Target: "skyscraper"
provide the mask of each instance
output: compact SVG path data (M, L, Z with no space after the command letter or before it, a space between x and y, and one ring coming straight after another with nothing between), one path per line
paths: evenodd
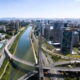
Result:
M66 54L67 53L72 53L72 49L73 43L72 44L73 40L73 33L70 29L66 29L64 30L63 30L61 43L61 52Z

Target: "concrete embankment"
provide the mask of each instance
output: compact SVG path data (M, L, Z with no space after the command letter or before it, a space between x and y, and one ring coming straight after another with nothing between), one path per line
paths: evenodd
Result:
M38 46L39 48L38 43L38 38L35 37L33 29L31 34L32 40L34 44L35 48L35 52L38 53ZM37 55L38 55L38 54L37 53Z
M32 37L33 39L32 35L32 31L31 33L31 38L30 39L31 43L34 56L35 62L37 65L38 61L38 60L35 48L34 47L34 43Z

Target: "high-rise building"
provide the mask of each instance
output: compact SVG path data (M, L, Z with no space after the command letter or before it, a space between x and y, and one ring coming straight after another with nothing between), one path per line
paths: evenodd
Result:
M73 46L77 46L79 43L79 32L75 31L73 33Z
M44 33L44 37L46 40L50 40L50 25L45 25Z
M67 29L63 30L61 43L61 52L67 54L68 53L72 53L73 40L73 33L70 29Z
M54 24L53 35L53 43L60 43L61 41L61 35L62 31L61 28L65 26L64 25L63 22L58 21L60 22L56 21Z
M45 24L44 35L45 38L50 41L54 43L60 43L61 41L61 32L62 32L61 28L65 26L64 25L63 23L59 21L59 23L57 20L55 23L54 21L52 25L52 23L50 24Z

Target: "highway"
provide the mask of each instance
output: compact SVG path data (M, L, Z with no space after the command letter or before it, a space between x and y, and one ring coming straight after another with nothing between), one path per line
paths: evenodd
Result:
M4 46L0 52L1 57L0 58L0 67L1 67L4 61L5 57L4 49L5 45ZM5 44L9 43L8 42L8 40L7 40Z
M42 61L43 65L42 63L43 66L48 66L49 67L52 63L53 65L53 62L49 55L43 52L43 50L41 51L42 57ZM32 38L36 45L37 43L38 45L38 38L37 40L34 34L34 30L32 33ZM57 78L56 77L52 78L54 77L50 77L51 80L57 80ZM57 73L56 72L55 70L49 70L49 72Z
M54 63L50 56L48 54L44 53L42 53L46 55L45 56L46 60L47 58L48 66L52 66L50 67L53 68L52 64ZM50 69L48 72L49 73L56 74L59 73L55 70ZM58 77L56 77L54 76L55 77L50 76L52 77L49 76L51 80L58 80ZM45 60L45 59L44 58L44 60Z
M69 64L74 64L78 63L76 64L80 63L80 61L78 60L72 60L70 61L66 61L60 62L56 62L53 64L51 65L54 66L62 65Z
M80 72L80 67L76 67L76 68L67 68L67 67L56 67L57 65L64 65L64 64L73 64L73 63L80 63L80 61L79 60L72 60L73 61L57 62L57 63L53 63L53 62L50 64L49 67L46 59L45 58L43 53L41 57L41 60L43 60L44 59L46 61L46 63L44 62L43 63L45 63L45 65L41 67L43 67L43 69L50 70L49 73L52 73L53 74L54 69L55 71L62 71L65 72L66 71L67 72L68 71L69 72L70 71L70 72ZM31 63L31 62L23 60L17 57L12 55L9 51L9 50L16 37L14 36L10 39L9 43L7 43L7 45L5 47L4 51L7 57L11 60L24 64L24 65L27 65L32 67L35 67L35 68L40 68L40 66L39 65L35 65L35 63ZM47 58L49 61L50 62L50 57L47 55ZM53 63L53 64L52 64ZM52 64L52 65L51 64Z
M34 72L30 72L24 75L17 80L27 80L31 77L38 73L37 71L32 71Z

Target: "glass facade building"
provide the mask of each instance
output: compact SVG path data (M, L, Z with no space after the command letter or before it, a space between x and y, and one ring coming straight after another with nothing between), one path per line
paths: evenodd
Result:
M62 34L61 47L61 52L67 54L68 53L72 53L72 46L73 42L72 44L73 40L73 32L69 30L64 30Z

